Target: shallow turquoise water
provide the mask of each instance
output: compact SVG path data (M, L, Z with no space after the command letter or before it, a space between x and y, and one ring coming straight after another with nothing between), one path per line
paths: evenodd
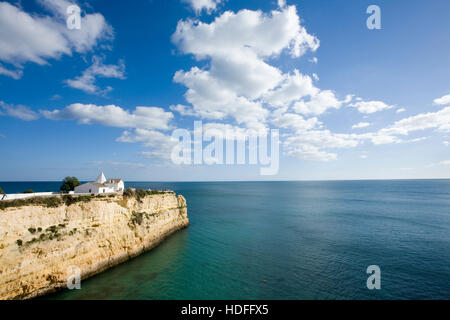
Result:
M191 224L189 228L176 233L155 249L139 257L82 282L82 290L66 291L47 297L51 299L394 299L450 299L450 180L411 180L405 181L272 182L162 183L128 183L127 186L172 189L186 197ZM30 188L36 191L56 190L59 183L27 183L22 184L0 183L5 192L17 192ZM366 268L370 265L379 265L381 269L381 291L371 291L366 288Z

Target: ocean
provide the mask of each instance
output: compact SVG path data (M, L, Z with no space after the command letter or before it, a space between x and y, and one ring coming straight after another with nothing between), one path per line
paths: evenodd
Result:
M160 189L172 189L187 198L190 227L175 234L151 251L82 282L82 290L64 291L49 296L44 299L450 299L450 180L393 180L387 181L272 182L235 182L161 183L127 182L128 187ZM0 183L6 193L21 192L26 189L37 191L53 191L58 189L60 182ZM381 271L381 290L369 290L366 285L368 275L365 270L371 265L378 265Z

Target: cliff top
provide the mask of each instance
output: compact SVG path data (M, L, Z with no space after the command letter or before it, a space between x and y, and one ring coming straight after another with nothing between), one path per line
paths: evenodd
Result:
M0 201L0 210L4 210L8 208L14 208L26 206L41 206L49 208L56 208L63 205L69 206L76 203L83 202L89 202L93 200L105 199L130 198L134 197L139 203L144 197L152 195L171 194L175 191L146 190L140 189L126 189L123 194L87 195L65 195L43 196L39 196L30 198Z

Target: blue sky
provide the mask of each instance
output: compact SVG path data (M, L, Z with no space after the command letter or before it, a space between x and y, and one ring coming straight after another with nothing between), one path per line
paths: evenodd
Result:
M107 176L146 181L247 180L282 180L420 178L450 178L450 86L448 74L450 67L450 3L446 1L319 1L203 0L103 1L32 0L28 1L0 1L0 151L0 181L59 180L68 175L74 175L84 180L94 179L102 168ZM193 129L193 123L200 120L214 129L227 127L235 132L280 130L281 156L278 175L261 177L258 165L174 165L169 158L173 147L172 132L177 128ZM66 7L76 3L81 9L81 30L69 30L66 25ZM373 3L381 8L381 30L368 30L366 8Z

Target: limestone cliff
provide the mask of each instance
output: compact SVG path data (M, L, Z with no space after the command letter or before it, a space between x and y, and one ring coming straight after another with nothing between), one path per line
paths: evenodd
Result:
M54 205L32 204L0 210L0 299L28 299L67 287L67 280L74 266L81 271L81 278L84 279L138 255L160 243L166 237L189 224L185 199L170 192L161 194L149 195L142 197L126 197L122 196L90 197L81 201L67 201Z

